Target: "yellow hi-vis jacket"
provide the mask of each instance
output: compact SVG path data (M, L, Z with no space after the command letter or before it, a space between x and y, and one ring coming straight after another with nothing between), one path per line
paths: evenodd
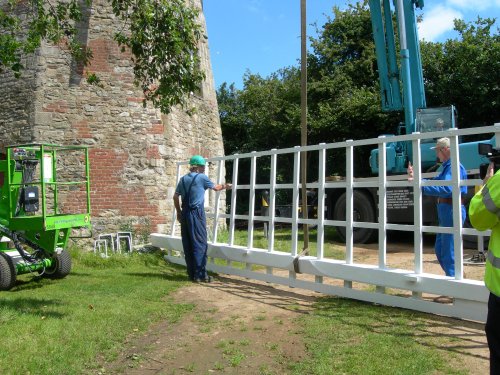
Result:
M478 230L483 231L488 229L492 229L491 237L489 242L485 274L484 280L487 288L496 296L500 297L500 170L488 180L485 186L475 194L470 202L469 209L469 216L472 226Z

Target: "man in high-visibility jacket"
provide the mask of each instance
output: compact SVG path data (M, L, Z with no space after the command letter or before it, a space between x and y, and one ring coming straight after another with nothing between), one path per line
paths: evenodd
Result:
M469 215L470 221L474 228L481 231L489 229L492 229L486 261L486 265L484 281L490 292L488 304L488 311L487 320L485 328L490 354L490 374L500 374L500 319L500 277L500 172L494 173L494 165L490 164L485 178L483 187L475 194L470 203L469 210Z

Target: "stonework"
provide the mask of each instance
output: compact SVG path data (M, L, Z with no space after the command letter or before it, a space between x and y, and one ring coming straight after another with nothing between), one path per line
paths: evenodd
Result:
M167 232L172 220L172 196L176 182L177 162L186 160L194 153L209 157L223 155L222 137L208 47L205 39L201 44L202 64L207 78L198 93L194 93L190 103L197 109L191 116L177 107L167 116L148 105L145 109L142 103L142 92L134 86L132 65L129 54L122 53L112 38L114 32L121 26L112 14L108 0L93 0L87 21L80 26L93 53L93 60L88 70L97 74L102 79L99 86L88 84L82 69L69 61L69 57L60 47L44 44L35 56L24 60L26 68L21 79L15 79L11 73L0 74L0 147L18 143L82 144L90 146L91 201L94 235L118 231L127 225L139 232ZM201 0L192 0L196 6L201 7ZM205 25L203 13L199 20Z

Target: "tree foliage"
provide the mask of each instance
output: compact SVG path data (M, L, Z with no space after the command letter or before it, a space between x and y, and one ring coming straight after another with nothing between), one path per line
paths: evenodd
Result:
M79 61L87 64L91 56L91 52L85 50L77 40L77 31L75 24L83 18L81 8L77 0L70 0L66 2L47 2L43 0L29 0L25 2L9 0L3 9L0 9L0 72L10 68L19 79L23 66L21 62L21 54L33 54L44 40L56 45L64 41L70 53Z
M382 134L394 134L404 115L399 112L383 113L380 106L379 83L370 14L366 0L350 5L344 10L334 7L333 14L318 31L318 37L311 40L312 50L308 57L308 139L310 144L376 137ZM500 34L492 31L494 20L477 18L476 23L454 22L460 37L441 43L421 42L421 50L428 107L456 105L459 113L459 127L490 125L500 120ZM287 67L266 78L248 72L244 78L244 86L241 91L223 84L217 92L221 113L221 121L226 153L289 147L300 144L300 72L298 67ZM360 174L369 173L366 152L355 163ZM330 173L342 173L342 162L327 162ZM233 134L242 135L236 138Z
M198 52L199 41L203 37L202 26L197 22L198 10L190 6L183 0L109 0L115 16L122 21L123 27L112 36L123 48L131 52L136 83L142 90L146 99L167 114L173 105L184 104L191 93L199 88L204 76L200 68L200 58ZM77 0L58 1L44 0L8 0L6 6L0 10L0 71L12 70L16 77L20 77L23 69L22 56L34 53L44 40L55 45L65 45L71 56L78 62L88 66L92 60L92 51L81 42L77 25L83 18L81 1ZM86 6L91 6L90 0L86 0ZM90 79L96 81L95 75Z
M500 121L500 35L498 27L495 32L491 32L495 19L483 19L479 17L474 23L467 23L461 20L455 20L455 29L459 34L459 39L450 39L442 43L421 42L421 48L428 106L442 106L452 104L457 106L459 117L459 127L464 128L491 125L495 122Z
M358 3L343 11L336 7L333 8L334 18L330 18L319 33L319 38L311 40L312 50L308 57L308 140L310 144L335 142L349 139L370 138L396 128L399 114L385 114L380 111L378 92L378 83L374 45L372 40L370 16L366 4ZM292 147L300 144L300 69L296 67L286 67L267 78L263 78L258 75L247 73L244 78L244 90L238 90L233 87L228 91L228 84L223 84L217 91L221 115L221 122L226 153ZM329 173L341 172L343 165L338 163L329 163ZM232 134L244 134L245 137L234 138ZM362 169L367 169L368 163L364 162Z
M319 142L330 142L373 137L393 129L398 120L398 114L383 114L380 108L378 77L370 14L365 1L349 5L346 10L341 10L337 7L333 8L333 18L328 18L325 24L319 32L319 37L311 42L313 52L308 57L309 102L310 126L316 134L310 139Z
M232 83L229 87L226 83L222 84L217 91L217 95L223 135L225 154L241 153L300 145L300 71L296 68L284 68L267 78L247 72L244 77L244 90L237 90ZM278 178L280 182L282 176L289 176L289 163L278 163ZM257 169L257 181L265 180L269 175L269 170L263 165ZM244 180L248 179L244 172L239 174ZM242 171L248 170L244 164L241 168ZM231 171L227 171L230 179Z
M201 63L198 51L198 44L203 35L201 26L197 22L198 10L186 5L186 0L112 0L113 10L116 16L130 25L126 32L119 32L114 36L120 45L129 48L133 55L136 82L142 89L146 99L150 101L164 112L168 112L173 105L185 103L185 99L189 94L198 90L202 81L205 77L200 68Z

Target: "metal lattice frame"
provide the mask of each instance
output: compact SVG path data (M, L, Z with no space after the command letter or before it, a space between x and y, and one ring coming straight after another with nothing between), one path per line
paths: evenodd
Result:
M448 316L481 321L486 321L488 292L483 282L463 278L463 258L462 235L477 235L481 239L490 233L462 227L460 204L460 186L473 186L481 184L480 180L459 181L458 138L463 135L500 133L500 123L494 126L423 134L415 133L410 135L325 144L212 158L207 160L216 164L216 182L221 183L225 162L231 161L233 170L233 191L231 195L230 212L226 214L220 211L220 192L217 192L213 211L206 216L213 219L208 254L210 261L206 268L214 272L237 275L249 278L317 291L327 294ZM420 165L420 143L422 139L449 136L451 143L452 181L421 181L423 175L419 168L415 168L415 179L409 183L406 179L395 179L386 177L386 142L411 141L414 152L414 166ZM423 272L423 244L422 235L424 233L454 233L456 277L448 277ZM422 225L422 199L421 186L439 186L447 185L453 187L453 218L455 226L451 228ZM308 189L318 189L318 218L301 219L298 213L300 182L299 177L301 152L318 152L318 181L306 184ZM389 268L386 261L387 243L386 239L387 229L414 233L414 269L410 270ZM406 225L387 223L387 187L412 187L418 193L414 194L414 224ZM353 263L353 228L372 228L378 230L378 265ZM353 221L354 188L379 187L379 219L374 223ZM357 180L353 178L353 161L354 147L367 146L379 147L379 177ZM185 264L182 254L182 244L174 210L170 234L151 234L152 244L168 250L167 259L177 264ZM346 226L345 260L324 258L324 230L325 226ZM326 188L343 188L346 192L346 221L325 219L325 192ZM341 181L325 181L326 150L344 149L346 157L346 179ZM317 256L297 256L299 224L317 225ZM293 153L293 182L288 184L276 184L277 156ZM275 217L276 193L281 189L292 189L292 218ZM275 226L280 223L290 224L292 229L291 247L289 252L276 251L274 247ZM268 222L268 249L255 248L253 242L253 229L256 222ZM255 190L269 189L269 216L256 216L254 211L255 203ZM259 157L270 157L270 184L256 184L256 164ZM248 234L246 246L234 245L235 220L248 220ZM236 214L236 202L238 191L249 190L249 206L247 215ZM250 159L250 183L245 185L238 185L238 170L241 159ZM218 224L221 219L229 219L228 240L224 243L217 242ZM453 297L453 304L444 304L422 299L422 293ZM388 293L387 288L394 288L410 292L407 297ZM324 277L343 280L343 286L332 285L324 281ZM361 283L376 286L374 291L354 287L352 283ZM297 265L302 274L313 275L314 279L297 278ZM188 162L180 162L177 169L177 182L181 176L181 169ZM231 262L241 262L247 264L244 269L234 267ZM252 265L265 266L265 272L252 270ZM214 264L216 258L226 260L224 265Z

